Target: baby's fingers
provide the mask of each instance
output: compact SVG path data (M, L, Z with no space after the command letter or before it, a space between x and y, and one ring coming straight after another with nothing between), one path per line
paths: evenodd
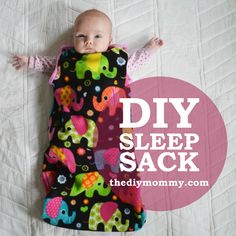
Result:
M11 58L10 61L11 64L18 63L20 59L19 57L15 56Z
M164 44L163 40L157 37L155 37L154 40L154 42L158 45L162 46Z
M9 62L14 66L15 66L20 64L18 60L13 60Z
M158 42L158 43L161 47L164 43L163 40L159 39Z
M17 70L18 70L22 68L22 66L21 65L17 65L13 67Z
M12 66L17 70L21 68L21 65L18 63L13 63Z
M12 61L16 61L21 60L21 57L16 55L11 58Z
M12 66L17 69L17 68L19 69L23 66L21 64L17 63L13 63Z

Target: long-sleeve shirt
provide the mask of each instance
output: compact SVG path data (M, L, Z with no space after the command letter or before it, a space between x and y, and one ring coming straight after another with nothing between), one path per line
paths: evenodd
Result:
M127 74L130 75L137 70L138 70L145 64L149 61L152 55L153 54L144 47L143 47L141 48L130 55L128 60L127 67ZM52 73L57 63L57 57L55 56L51 57L47 56L40 56L36 55L38 56L30 56L29 59L28 67L33 69L37 71L44 72ZM132 80L130 76L129 75L128 81L129 84Z

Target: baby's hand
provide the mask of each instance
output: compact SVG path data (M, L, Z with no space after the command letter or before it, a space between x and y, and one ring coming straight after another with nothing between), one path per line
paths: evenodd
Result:
M154 37L150 40L149 41L144 47L151 53L154 53L155 52L164 44L163 40L157 37Z
M23 56L25 55L19 56L20 55L17 55L13 56L13 57L11 61L12 66L17 70L18 70L27 66L28 64L28 60L29 60L28 56Z

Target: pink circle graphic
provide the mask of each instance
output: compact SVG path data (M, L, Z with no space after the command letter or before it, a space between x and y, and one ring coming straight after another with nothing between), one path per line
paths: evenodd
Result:
M111 187L113 192L124 202L134 205L137 212L143 207L148 210L161 211L172 210L187 206L197 200L210 190L222 171L226 157L227 147L227 138L225 126L220 113L210 98L199 89L191 84L175 78L165 77L151 77L133 82L130 86L131 91L127 97L121 97L117 94L113 96L122 103L123 107L113 104L114 111L112 117L108 108L102 112L98 120L99 141L94 150L96 166L106 181Z

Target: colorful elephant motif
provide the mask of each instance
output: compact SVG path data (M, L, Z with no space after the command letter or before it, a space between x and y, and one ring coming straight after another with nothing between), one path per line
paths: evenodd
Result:
M70 196L76 196L85 191L86 198L87 197L92 198L94 194L95 191L97 191L100 196L106 196L111 192L111 188L109 186L105 187L104 186L104 180L102 176L96 171L95 172L85 173L80 174L76 175L74 184L73 185L70 194Z
M118 208L118 204L115 202L110 201L110 202L101 203L97 203L93 205L90 212L89 219L89 229L92 230L97 230L98 224L103 223L104 227L104 231L106 231L111 232L113 227L114 225L118 231L122 232L127 231L127 230L129 226L129 220L126 220L124 225L121 221L122 219L122 214L120 210Z
M85 77L85 73L90 70L92 78L95 80L99 80L101 76L101 74L103 74L108 78L114 78L117 74L117 68L115 67L114 66L110 72L109 67L109 62L107 58L101 53L95 53L93 54L89 54L83 55L81 59L76 62L76 75L78 79L84 79Z
M72 115L70 120L65 123L65 132L63 132L63 129L59 130L58 133L58 138L61 140L67 140L69 136L70 137L72 138L73 143L77 143L76 144L80 143L80 140L84 137L87 139L88 143L88 147L92 147L96 146L98 133L97 129L96 124L93 120L89 119L87 119L84 117L80 115L76 116Z
M105 165L109 165L113 173L117 173L119 172L120 154L119 148L109 148L107 149L99 150L94 153L95 163L98 170L103 170L105 167Z
M50 224L55 225L57 225L59 220L62 220L64 224L72 224L74 221L76 216L76 212L74 211L73 211L71 216L69 216L69 211L68 206L66 202L62 200L62 197L56 197L51 199L47 198L44 201L44 205L43 209L44 209L42 216L43 219L50 219Z
M58 161L62 162L65 166L67 166L70 172L73 173L74 173L76 169L76 165L75 160L73 153L69 149L65 148L60 148L55 145L52 145L50 148L48 155L46 153L45 155L49 163L57 163Z
M54 95L59 106L62 106L64 112L70 112L71 108L75 109L74 110L74 111L78 111L81 110L84 104L84 98L81 98L79 103L77 103L77 97L76 92L70 87L72 86L67 85L64 87L56 89Z
M126 93L124 89L114 86L109 86L103 90L101 98L101 102L98 102L98 98L97 96L93 96L93 105L96 110L100 112L105 110L108 106L109 110L109 114L110 116L114 116L116 113L116 109L119 108L117 107L122 108L123 104L118 100L121 98L126 98Z

